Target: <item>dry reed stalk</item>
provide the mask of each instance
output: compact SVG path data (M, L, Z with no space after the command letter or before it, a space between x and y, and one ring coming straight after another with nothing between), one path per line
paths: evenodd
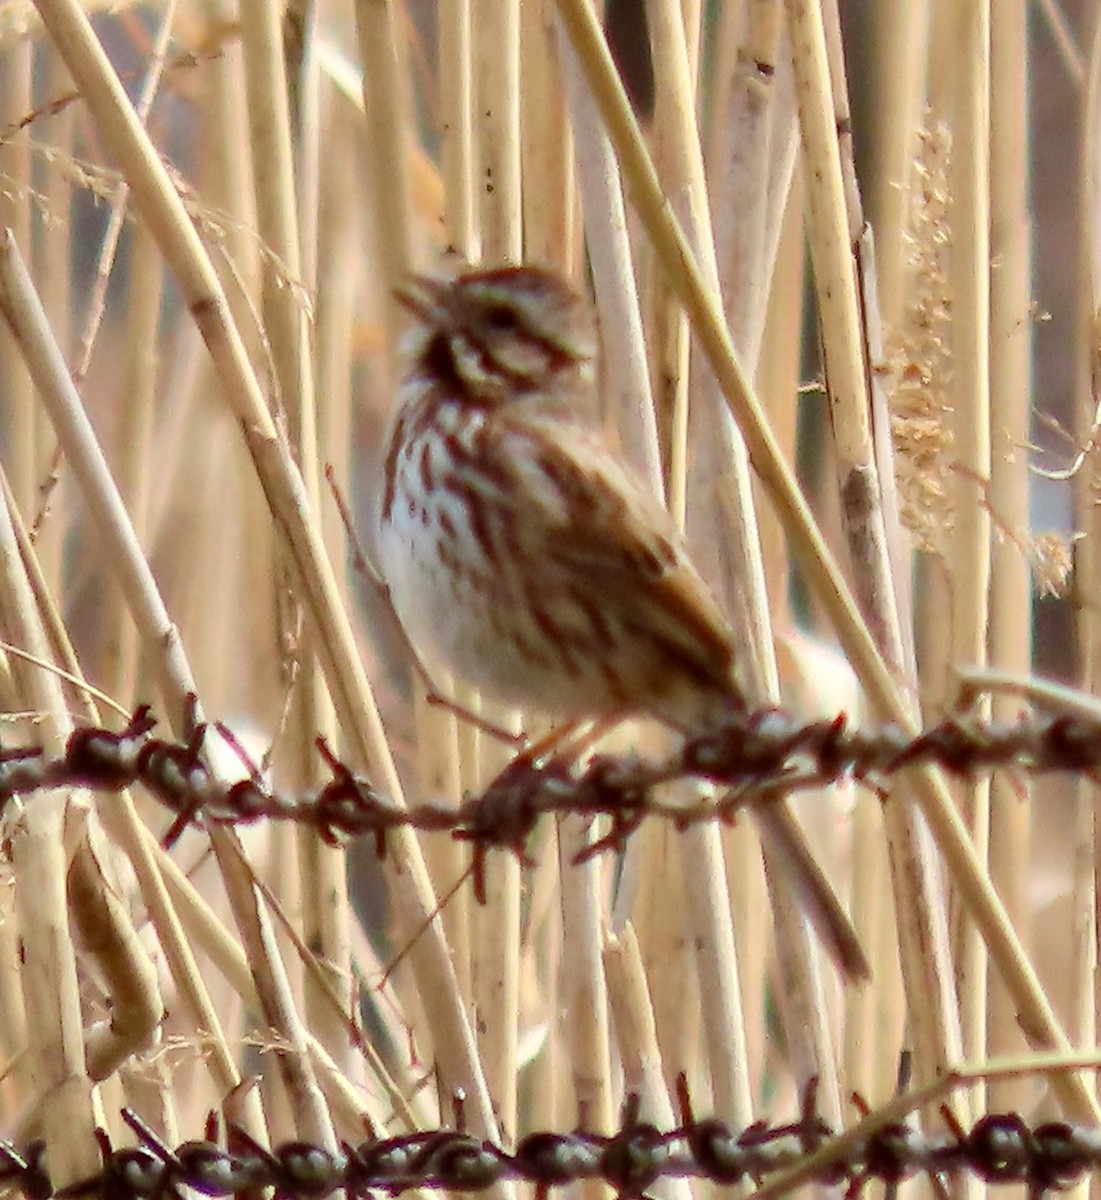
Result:
M1027 537L1029 528L1029 475L1027 453L1031 413L1032 308L1033 284L1030 265L1032 248L1028 192L1027 111L1030 86L1025 5L992 5L990 12L990 372L990 504L999 521ZM1031 920L1026 890L1031 852L1032 798L1027 780L1012 780L996 775L991 782L991 877L1027 947L1031 948ZM1014 537L994 535L992 550L988 657L994 668L1024 674L1032 662L1032 583L1028 560ZM1022 1052L1023 1043L1000 982L992 978L988 995L988 1052L999 1057ZM1021 1108L1027 1101L1027 1090L1018 1084L992 1083L988 1102L1001 1109ZM1018 699L995 693L991 709L996 719L1014 720L1023 707Z
M580 866L573 865L574 857L592 842L592 832L580 817L567 816L558 825L558 852L562 882L561 895L563 944L567 949L560 988L564 1027L560 1035L568 1058L564 1071L571 1088L571 1108L578 1120L595 1128L610 1128L616 1119L612 1086L608 999L603 958L603 884L601 863L593 857ZM578 1190L585 1200L602 1200L605 1191L598 1181L585 1181Z
M569 117L552 6L545 1L520 5L522 82L521 91L521 130L522 178L530 184L522 190L524 252L526 259L554 266L564 274L572 274L579 259L575 219L575 186L572 129Z
M284 66L283 24L278 7L263 0L247 0L241 9L243 54L253 164L265 164L254 175L258 234L265 248L261 289L261 318L271 354L275 410L284 417L312 509L319 512L321 495L313 357L310 344L310 323L303 292L303 263L315 257L306 230L317 230L316 211L299 212L299 196L317 205L316 154L302 155L310 114L317 102L311 28L301 29L301 57L296 65L295 92L301 102L293 115L290 110L290 88ZM336 733L335 718L309 635L295 632L300 616L294 597L279 607L279 640L291 662L283 662L283 673L294 672L284 745L287 780L300 789L321 782L325 768L312 748L318 735L333 743ZM284 830L273 835L270 849L283 852L288 870L274 872L280 899L310 911L310 939L315 951L339 975L350 973L346 936L337 923L318 921L318 898L346 893L344 853L320 846L317 840ZM304 1003L315 1012L329 1011L308 975ZM342 1044L341 1030L332 1029L333 1049ZM285 1003L280 1008L292 1024L291 1011ZM314 1127L322 1117L311 1105ZM332 925L333 938L321 939ZM292 130L301 135L292 146ZM277 561L279 575L287 569Z
M8 458L7 473L21 511L34 512L35 471L38 465L37 435L38 427L30 378L17 346L5 329L0 335L0 375L4 380L5 402L9 443L15 453ZM10 228L21 245L30 245L32 224L31 192L32 188L30 130L24 129L12 133L0 149L0 228ZM2 51L0 74L4 80L0 98L0 124L5 128L16 126L26 113L32 110L32 41L15 37Z
M1096 900L1097 889L1095 868L1096 852L1096 815L1091 797L1078 796L1075 804L1074 871L1071 889L1071 899L1074 914L1070 947L1071 960L1077 967L1072 981L1070 1017L1068 1021L1069 1033L1074 1043L1083 1046L1094 1044L1096 1021L1095 977L1098 963Z
M893 585L889 575L870 424L871 404L865 359L863 325L853 251L862 223L861 213L855 210L855 178L836 131L849 125L845 81L831 78L829 48L840 34L833 25L834 37L827 37L827 28L814 4L793 4L788 9L803 145L807 163L810 244L825 361L824 366L833 422L842 506L841 516L851 554L856 597L882 651L895 671L901 666Z
M805 287L802 174L794 171L782 218L775 225L782 230L776 243L756 374L769 420L791 462L795 459L801 370L800 335ZM735 897L735 916L750 1059L754 1066L753 1079L765 1081L764 1065L768 1050L765 1006L768 993L768 930L756 917L767 902L758 834L744 821L726 836L728 874ZM779 630L789 626L790 566L782 527L755 483L753 494L757 513L765 589ZM773 117L794 131L794 109L789 87L775 100L781 111ZM731 202L724 194L712 193L717 222ZM735 508L737 495L721 493L724 510ZM854 922L859 922L860 912L851 906ZM760 264L767 274L768 251ZM720 250L720 268L725 257Z
M73 205L74 191L71 179L64 170L48 170L43 186L43 211L38 221L39 233L35 277L40 280L44 307L58 342L68 354L72 348L73 314L72 271L66 268L74 242ZM56 595L60 591L63 567L64 533L71 517L65 506L66 486L62 480L52 496L54 519L41 523L36 536L36 549L51 589ZM69 106L49 119L39 135L60 163L73 153L77 111ZM36 406L35 446L37 458L35 472L39 488L49 475L56 445L45 414ZM51 50L47 53L46 90L48 96L60 96L72 91L72 82L59 55Z
M782 219L787 208L798 145L798 136L787 40L783 39L784 17L782 0L748 6L744 37L733 45L722 67L732 81L724 108L714 113L709 164L711 175L716 248L724 306L735 343L751 375L756 375Z
M651 67L654 78L654 99L649 146L671 202L686 220L701 201L689 191L685 158L691 153L685 144L686 133L692 143L697 139L694 114L696 98L681 4L647 2L645 8L650 38ZM684 529L688 502L689 330L683 311L673 298L659 272L651 271L649 281L650 339L654 397L665 444L662 448L667 466L667 484L657 495L667 492L667 506L678 528ZM606 135L602 135L609 156L614 158ZM595 108L590 95L586 103Z
M520 980L524 995L520 1012L525 1021L521 1036L527 1040L526 1052L521 1054L522 1070L519 1135L533 1130L555 1128L574 1119L564 1100L566 1090L563 1081L565 1056L560 1035L562 1006L561 991L565 953L556 827L548 829L541 843L537 868L529 883L530 906L528 912Z
M243 0L240 18L252 160L264 168L253 172L258 233L269 253L262 262L261 315L267 341L275 391L272 405L284 416L312 503L316 503L317 481L316 447L313 432L315 402L308 354L306 317L300 292L301 254L287 80L284 68L282 33L278 8L266 0Z
M954 45L959 68L952 104L953 148L951 167L953 253L951 273L954 425L955 453L960 468L956 483L955 520L949 550L952 609L951 662L986 663L989 608L991 523L988 508L969 494L976 483L990 478L990 196L989 192L990 30L989 8L983 3L960 6L956 14ZM957 934L958 999L964 1051L973 1057L986 1051L987 957L976 930L965 918ZM962 807L980 863L987 859L989 847L989 778L971 781L961 789ZM985 1093L980 1086L971 1096L976 1111L982 1111ZM989 712L988 703L979 712Z
M523 254L521 178L520 0L472 0L471 44L474 104L471 112L474 155L475 220L481 257L488 262L518 262ZM473 996L479 1034L479 1048L495 1109L506 1132L517 1126L518 977L521 903L519 862L512 856L496 856L485 863L486 908L474 915L473 964ZM483 738L477 748L479 770L489 779L504 765L503 748Z
M445 200L443 214L446 245L468 261L477 258L474 179L474 76L470 0L458 0L440 10L438 29L439 120L441 129L441 175ZM426 794L437 794L457 801L461 795L463 760L458 723L453 713L428 706L419 683L414 683L418 776ZM469 891L460 888L443 912L444 926L453 952L459 989L468 1007L473 1004L473 914ZM445 895L466 868L466 857L458 845L445 843L425 846L425 852L439 895ZM435 681L450 695L454 684L447 675ZM477 751L468 742L466 760Z
M1093 442L1101 369L1097 348L1097 333L1101 311L1101 262L1097 233L1101 226L1101 159L1097 137L1101 124L1101 24L1096 24L1089 48L1088 81L1084 100L1081 136L1081 190L1077 244L1082 248L1083 262L1079 283L1077 323L1076 436L1083 447ZM1074 479L1074 527L1083 533L1075 554L1075 606L1078 647L1078 686L1095 695L1101 682L1101 614L1096 603L1101 575L1101 560L1098 556L1097 449L1093 448ZM1081 914L1087 907L1094 912L1093 931L1096 935L1096 907L1101 841L1098 836L1101 807L1096 790L1083 783L1078 784L1076 825L1084 834L1078 850L1090 855L1092 870L1081 869L1076 873L1075 910ZM1097 952L1096 942L1082 948L1080 939L1091 930L1084 920L1077 930L1077 946L1086 950L1075 978L1072 1005L1082 1044L1094 1044L1101 1022L1101 1001L1095 972L1088 969Z
M324 106L330 142L340 147L339 152L325 156L321 166L317 226L316 275L326 283L317 293L315 308L314 366L318 401L317 434L319 460L332 466L336 479L353 483L351 442L352 414L351 382L347 368L352 345L356 261L346 248L360 243L362 233L358 210L352 197L350 164L354 132L337 115L340 98L327 89ZM315 870L316 888L303 887L303 938L315 951L330 986L348 994L351 975L351 917L348 904L347 866L344 854L320 847L314 838L311 845L300 844L300 854L323 857ZM333 1019L330 1006L318 1000L316 989L308 989L305 999L308 1025L346 1073L360 1079L360 1057L354 1053L339 1022ZM335 507L322 496L317 497L329 556L336 562L343 550L344 536Z
M577 187L580 196L602 348L601 374L600 417L618 434L625 456L641 471L655 495L664 496L659 444L639 299L628 235L627 211L618 167L569 41L560 39L564 86L572 118Z
M98 824L89 820L82 829L67 877L67 899L76 944L82 954L94 962L103 980L111 1015L92 1023L85 1031L86 1068L89 1078L96 1083L110 1078L124 1062L148 1049L154 1041L165 1012L155 964L131 920L130 914L114 883L110 849Z
M521 884L529 898L517 971L520 1000L517 1013L518 1067L523 1071L522 1092L517 1098L516 1134L574 1120L578 1108L567 1072L561 1030L570 1019L566 997L583 993L565 986L566 974L575 970L564 947L565 889L580 883L576 903L582 909L588 900L584 879L570 882L572 873L560 871L557 830L548 830L539 857L539 867ZM520 138L524 255L530 260L555 267L568 277L578 275L577 168L564 69L552 5L546 1L520 4ZM597 1092L610 1093L609 1056L599 1059ZM577 967L589 987L599 987L599 979L593 976L594 961L586 957ZM541 1025L544 1050L528 1063L523 1046L537 1037ZM599 914L592 912L593 930L599 930ZM607 1025L605 1012L597 1016Z
M257 233L267 252L262 258L259 313L272 392L270 402L278 419L282 420L302 476L305 494L316 512L319 495L319 469L316 440L316 409L307 312L302 280L302 246L298 208L299 185L309 190L308 180L296 171L281 9L265 0L246 0L241 6L242 49ZM283 679L293 673L295 681L287 717L286 760L289 781L300 788L315 780L319 766L309 750L318 734L331 739L334 733L332 710L319 675L309 635L298 632L299 613L284 553L276 555L275 571L281 595L275 609ZM292 831L273 832L269 852L281 857L287 869L275 871L280 899L295 906L303 895L343 884L338 871L302 877L303 860L297 862ZM330 857L306 855L306 862L320 870ZM308 52L308 31L303 30L303 54Z
M520 6L517 0L472 0L472 44L475 102L473 116L475 155L474 190L481 257L487 261L518 261L523 253L520 177L521 158L520 55Z
M438 25L441 146L440 150L441 174L446 202L444 219L447 245L463 258L471 261L476 257L474 185L473 66L471 27L471 0L456 0L440 9Z
M212 839L257 991L261 1012L269 1030L273 1031L280 1044L279 1073L286 1092L291 1120L284 1130L274 1121L270 1122L272 1137L304 1136L308 1140L331 1150L336 1150L337 1141L326 1105L320 1092L308 1048L306 1031L298 1012L297 1002L292 994L283 957L275 941L266 903L261 899L252 868L248 863L235 833L230 830L230 836Z
M159 517L151 526L150 547L168 585L174 615L184 632L208 703L223 712L228 704L241 703L265 726L275 726L281 718L285 685L277 628L280 593L274 585L257 588L247 581L274 579L274 538L260 490L249 484L249 463L230 423L218 418L216 376L187 316L174 325L174 341L188 350L161 361L168 375L162 409L175 429L160 428L153 456L160 469L171 471L172 486L158 493ZM271 377L271 357L259 319L264 253L253 231L257 223L243 46L233 38L212 64L205 104L201 107L196 135L211 150L198 164L197 190L213 211L215 262L234 322L265 379ZM236 681L235 657L243 652L253 666L245 695ZM180 573L177 563L203 563L205 570ZM178 547L182 527L191 540ZM249 596L247 605L238 601L243 592ZM220 8L213 19L226 19Z
M622 930L630 921L640 946L663 1061L669 1065L666 1083L671 1092L675 1081L675 1064L686 1065L693 1086L710 1086L710 1072L704 1048L703 1004L695 951L684 934L688 921L684 861L674 835L664 829L643 830L624 856L621 882L613 901L613 929Z
M371 213L376 233L374 249L382 272L381 282L391 346L400 324L394 290L413 265L412 233L410 228L409 177L405 140L409 120L402 103L404 93L399 81L394 10L390 0L357 0L355 7L360 52L369 167L368 183L371 188Z
M902 1040L906 1006L899 966L897 920L891 899L883 815L871 797L859 795L852 811L852 857L861 867L854 871L850 902L861 938L876 966L876 987L849 991L845 997L844 1036L842 1048L844 1086L852 1093L878 1098L891 1093L895 1083L895 1065Z
M262 246L252 232L257 223L255 190L252 184L253 163L248 128L248 110L243 45L233 38L211 66L209 99L201 114L203 139L212 149L203 163L199 185L213 207L226 215L226 227L223 234L226 261L232 265L237 286L227 288L236 322L249 340L250 347L256 345L258 332L247 305L255 301L260 289Z
M151 479L149 464L154 430L158 375L156 357L164 283L163 263L150 237L139 230L134 241L131 269L127 342L129 353L124 379L125 390L115 435L115 473L124 504L131 515L137 535L144 543L148 525ZM125 601L115 582L108 581L104 609L105 626L118 632L108 642L100 667L106 690L126 704L137 707L139 647L135 629L125 613Z
M474 259L477 240L474 191L473 62L469 0L460 0L440 11L437 60L440 85L441 163L445 202L443 215L446 244L466 259ZM463 766L477 751L472 743L463 756L458 721L452 712L429 705L419 681L413 682L418 780L425 794L437 794L457 802L463 791ZM474 917L469 890L460 888L444 909L443 921L454 959L459 990L468 1008L473 1004L473 965ZM437 895L446 896L466 868L467 857L457 844L437 841L424 847ZM454 690L453 682L446 674L436 677L435 684L449 696Z
M910 199L914 185L913 166L925 102L924 79L930 18L930 0L902 0L890 10L878 5L872 13L873 36L880 51L875 61L874 100L870 106L872 124L871 140L874 152L867 157L870 178L865 189L871 219L875 227L880 301L884 323L891 329L899 327L905 298L906 232Z
M639 945L629 922L621 934L606 939L604 958L609 998L615 1028L617 1056L622 1064L625 1090L640 1097L639 1117L661 1129L675 1126L677 1117L665 1085L665 1078ZM689 1180L661 1180L655 1194L665 1200L690 1200L693 1194Z

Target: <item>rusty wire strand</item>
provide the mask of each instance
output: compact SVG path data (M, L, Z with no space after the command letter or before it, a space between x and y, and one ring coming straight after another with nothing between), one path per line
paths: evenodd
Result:
M555 813L609 818L610 828L584 855L619 847L644 819L660 817L682 828L707 820L731 821L741 809L808 788L852 778L884 791L897 771L917 764L934 764L961 776L1001 766L1029 772L1065 771L1093 775L1101 768L1101 722L1076 714L1029 718L1013 723L980 722L964 716L949 718L912 739L896 728L854 729L845 717L804 722L782 709L763 709L686 741L676 752L658 762L628 755L596 755L583 762L560 759L537 761L521 752L481 794L457 804L429 800L408 808L398 806L317 741L333 777L321 789L294 797L268 787L258 773L232 784L219 779L203 757L206 725L199 725L187 743L152 737L156 723L148 706L140 707L122 732L92 726L73 732L61 757L50 758L38 747L0 749L0 810L14 797L57 786L77 786L111 792L140 783L175 817L168 842L189 824L290 820L313 828L330 844L362 836L374 837L379 856L385 855L389 831L399 826L446 833L473 844L476 888L485 854L492 848L509 850L526 862L525 847L539 817ZM661 784L687 777L716 786L693 806L674 805L662 799Z
M783 1125L759 1121L738 1133L717 1118L695 1119L681 1084L682 1125L664 1132L639 1118L639 1098L631 1095L624 1106L621 1129L613 1133L535 1131L522 1138L512 1151L455 1128L384 1137L370 1136L355 1146L345 1143L335 1153L305 1142L287 1142L268 1151L235 1126L227 1128L223 1145L215 1139L216 1123L210 1119L206 1137L171 1148L129 1108L121 1114L136 1136L136 1146L116 1149L100 1130L101 1168L94 1176L57 1190L51 1182L41 1141L22 1150L0 1141L0 1190L17 1189L32 1200L101 1196L113 1200L182 1200L184 1187L206 1196L228 1197L271 1187L277 1197L321 1198L341 1188L354 1197L377 1192L393 1195L412 1187L479 1193L506 1179L534 1183L537 1195L582 1180L603 1180L624 1200L640 1200L663 1177L706 1179L721 1186L754 1183L795 1164L830 1141L835 1133L817 1112L811 1087L798 1120ZM1064 1190L1101 1167L1101 1130L1059 1122L1030 1125L1016 1113L988 1114L964 1131L945 1108L946 1129L928 1132L899 1121L880 1128L820 1171L814 1181L825 1186L845 1186L848 1200L854 1200L870 1180L892 1185L922 1174L937 1177L969 1172L988 1184L1024 1184L1033 1200L1050 1190Z

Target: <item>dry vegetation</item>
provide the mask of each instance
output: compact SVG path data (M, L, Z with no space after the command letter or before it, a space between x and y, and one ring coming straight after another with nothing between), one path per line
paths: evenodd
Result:
M1028 526L1033 306L1027 204L1029 50L1023 0L886 3L863 45L875 92L857 185L837 2L647 0L655 85L652 110L631 113L584 0L357 0L355 5L177 0L82 7L78 0L0 3L0 286L0 410L7 505L0 517L0 696L4 743L60 747L75 724L114 724L144 700L179 734L189 693L230 726L283 790L306 790L326 777L313 741L319 733L393 797L459 796L492 778L508 751L464 720L429 704L371 582L356 574L322 468L330 464L367 547L402 320L391 295L402 275L451 251L488 262L526 257L556 266L594 294L604 340L602 420L675 513L729 610L760 699L914 726L951 701L954 665L1029 673L1033 578L1057 590L1070 566L1067 539ZM44 1135L56 1182L96 1169L95 1124L125 1142L117 1111L130 1104L171 1141L199 1135L208 1109L223 1109L262 1140L335 1140L452 1122L459 1089L469 1130L506 1141L534 1128L611 1127L629 1089L659 1125L674 1122L673 1080L685 1071L696 1108L741 1123L795 1113L800 1085L817 1075L822 1113L840 1124L853 1089L875 1105L893 1095L904 1048L921 1083L955 1064L1025 1051L1095 1045L1093 794L1062 783L1058 868L1042 874L1028 779L981 779L963 787L915 770L881 797L843 789L800 801L823 865L848 900L875 972L863 990L840 987L750 821L684 832L647 824L622 855L569 865L600 832L573 818L539 826L530 870L504 854L490 858L485 907L475 905L462 844L407 832L384 864L283 827L187 834L168 856L156 843L168 820L143 797L53 793L6 810L0 880L0 1133L20 1143ZM1097 385L1097 148L1081 162L1081 203L1080 426L1065 457L1089 443ZM1080 686L1093 691L1100 670L1092 449L1074 475ZM955 1097L962 1115L1007 1105L1098 1123L1093 1079L1056 1072ZM1051 3L1035 18L1058 33L1089 123L1095 121L1101 45L1079 52ZM1038 977L1026 952L1042 914L1049 971ZM1002 691L981 710L1013 718L1024 701ZM812 496L794 482L796 450L815 465ZM656 749L655 732L640 727L617 743ZM812 601L797 620L789 563ZM349 1039L347 1021L363 1018L368 1054ZM1060 898L1059 919L1037 909L1039 893ZM216 745L222 770L241 776L243 764ZM820 369L829 396L799 384Z

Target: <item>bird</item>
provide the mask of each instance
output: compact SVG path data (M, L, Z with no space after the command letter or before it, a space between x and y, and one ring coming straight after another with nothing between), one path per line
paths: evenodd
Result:
M716 728L748 708L729 624L693 562L667 511L583 414L591 410L598 346L591 306L554 270L528 264L462 268L445 275L413 275L396 294L413 319L402 347L404 374L386 448L378 526L378 558L394 610L412 646L496 701L564 723L648 716L688 737ZM857 936L789 812L768 806L761 817L774 831L813 922L846 977L863 980L869 969Z

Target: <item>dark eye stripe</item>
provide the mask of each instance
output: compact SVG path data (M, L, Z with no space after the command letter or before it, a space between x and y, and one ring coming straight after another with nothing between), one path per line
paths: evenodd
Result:
M539 390L545 385L546 375L569 367L580 360L547 338L518 329L512 336L525 341L539 350L545 361L527 373L505 363L494 351L491 345L471 334L467 334L467 342L477 355L482 370L487 377L496 379L520 394Z
M460 380L460 373L451 342L446 333L441 330L433 335L426 346L423 357L423 365L427 378L436 379L448 384L457 384Z

